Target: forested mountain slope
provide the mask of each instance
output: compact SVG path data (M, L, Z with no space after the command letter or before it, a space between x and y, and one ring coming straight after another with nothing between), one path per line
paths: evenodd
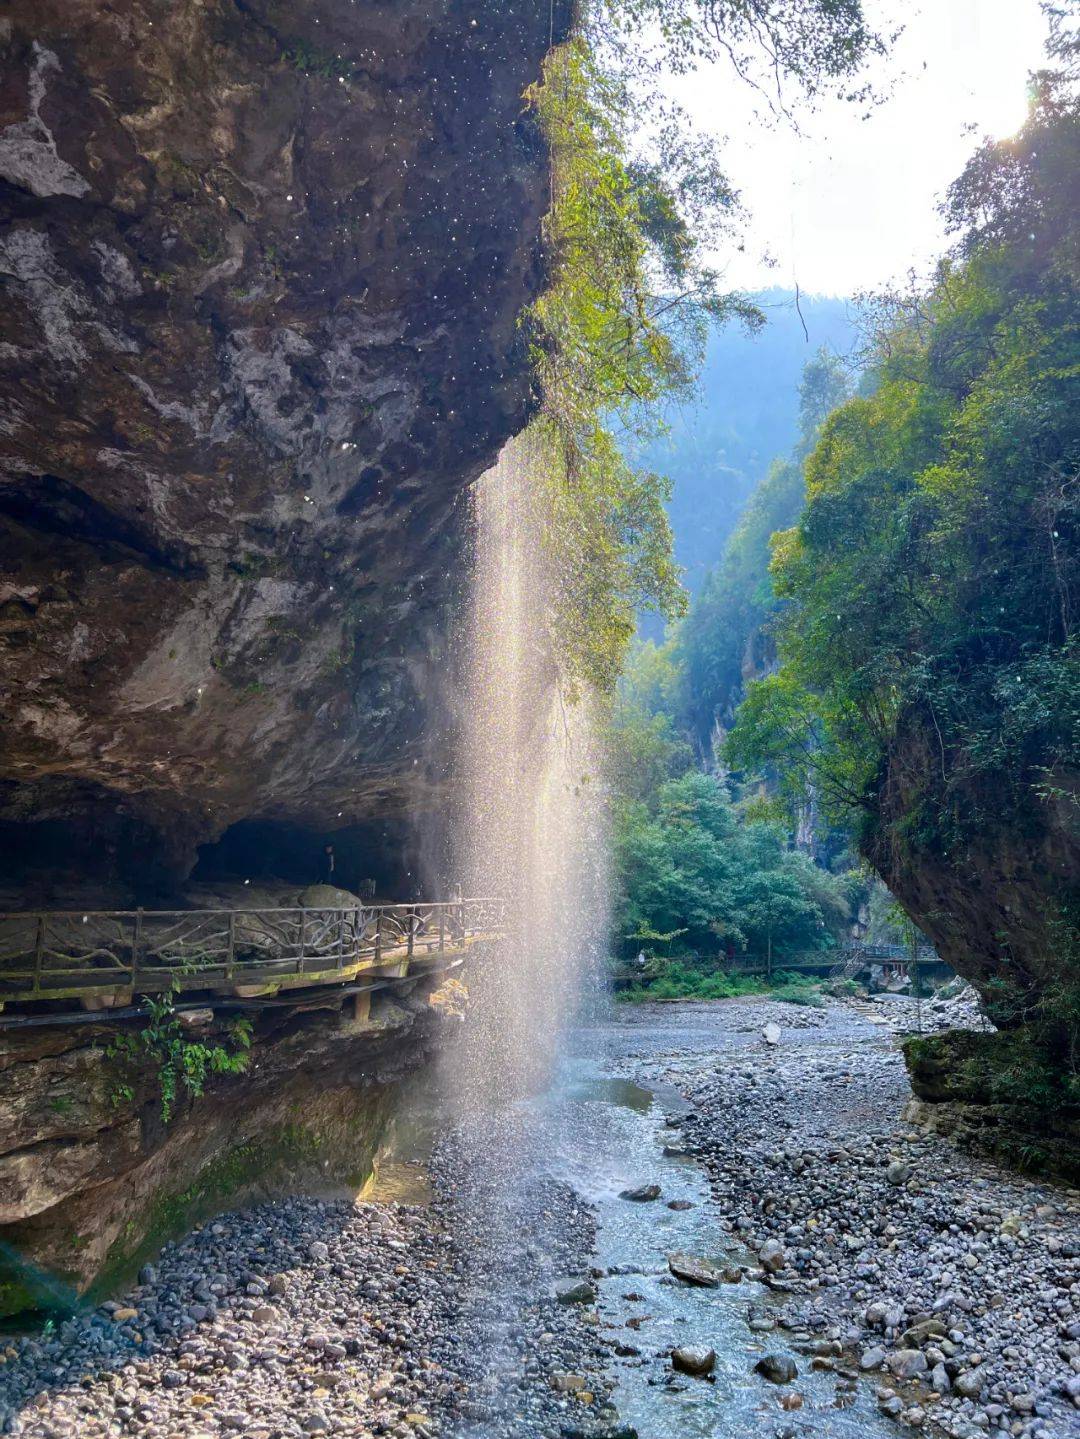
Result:
M754 334L733 323L710 335L696 403L679 407L668 416L669 434L642 451L642 463L669 476L675 485L668 511L674 533L676 557L685 570L684 582L692 595L699 592L710 568L720 560L725 543L750 495L764 479L775 456L789 452L799 431L799 380L806 362L821 346L846 356L856 341L851 304L843 298L802 297L797 310L793 291L773 288L757 297L767 323Z
M949 962L979 985L1001 1027L1030 1035L1032 1052L1047 1055L1046 1084L1078 1090L1080 908L1080 666L1076 627L1080 596L1080 280L1074 224L1080 136L1080 109L1064 80L1042 75L1030 121L1015 139L983 145L949 193L947 214L959 241L930 288L894 297L882 306L870 387L834 413L807 465L807 505L798 524L774 540L773 583L785 606L779 633L779 671L751 688L737 723L732 758L749 766L768 764L795 794L812 783L855 828L862 852Z

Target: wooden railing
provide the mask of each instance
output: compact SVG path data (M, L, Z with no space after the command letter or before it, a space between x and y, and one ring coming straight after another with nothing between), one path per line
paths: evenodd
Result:
M226 910L25 912L0 914L0 1002L79 998L89 1007L111 1007L136 995L197 990L255 994L351 979L363 972L404 974L411 962L436 962L441 955L463 953L474 941L499 934L505 922L505 905L498 899L466 899L446 902L379 905L342 909L275 908Z

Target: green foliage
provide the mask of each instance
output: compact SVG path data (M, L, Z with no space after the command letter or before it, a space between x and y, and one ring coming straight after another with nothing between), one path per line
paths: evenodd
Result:
M805 503L803 468L829 412L851 392L848 372L838 357L823 349L804 368L800 390L799 440L790 459L774 462L766 478L753 495L727 545L720 565L712 572L679 632L678 642L685 670L684 712L703 749L708 747L714 724L730 725L735 709L741 699L746 671L761 673L768 669L775 657L770 624L780 607L769 572L770 542L773 532L787 528L797 520Z
M698 962L672 960L661 964L645 983L636 983L618 992L617 998L622 1002L669 1001L684 999L713 1000L767 995L778 1000L808 1007L822 1007L821 987L800 975L784 971L778 972L771 980L764 977L726 973Z
M692 748L678 730L673 717L674 693L682 680L671 645L659 646L646 642L631 649L616 690L610 714L608 753L609 778L616 793L627 800L645 801L663 782L686 772L692 761Z
M681 949L713 955L727 947L759 953L826 948L833 940L826 923L827 905L839 900L836 880L787 847L782 831L772 825L743 823L723 783L714 776L694 771L663 783L645 800L625 799L618 809L615 838L616 926L624 951L631 951L650 935L678 936Z
M951 193L947 214L966 229L956 256L944 261L929 292L889 297L877 311L873 389L835 412L807 465L808 506L796 527L774 538L773 586L786 605L779 628L780 671L751 688L728 754L738 766L773 766L794 798L812 783L839 814L857 818L865 848L958 854L987 826L1031 832L1048 789L1067 796L1080 742L1080 649L1077 638L1080 429L1080 335L1072 231L1072 189L1060 176L1075 173L1077 103L1046 79L1019 140L983 147ZM901 747L921 757L901 775L891 769Z
M148 1024L138 1033L123 1032L112 1041L106 1052L108 1057L134 1070L153 1068L160 1096L162 1122L168 1124L182 1089L193 1099L201 1097L210 1074L239 1074L247 1068L252 1033L250 1022L243 1019L235 1021L230 1030L231 1046L207 1045L189 1039L176 1013L174 994L170 992L160 996L148 996L145 1000L149 1014ZM130 1084L122 1083L115 1088L113 1101L132 1100L135 1092Z
M656 434L660 403L690 393L709 325L736 316L756 326L761 314L745 297L724 293L720 274L706 258L734 233L739 207L711 143L696 136L658 90L644 37L654 34L666 61L684 69L717 54L727 54L746 79L755 53L777 80L786 75L809 93L850 76L879 43L863 22L860 0L746 0L722 7L708 0L598 0L582 6L578 28L546 59L542 81L528 92L552 156L552 198L544 232L550 282L526 318L540 410L533 429L546 454L548 541L558 580L553 646L572 689L580 681L610 693L642 610L674 618L683 608L665 506L671 491L665 479L629 464L618 436Z
M695 69L702 61L726 59L740 79L756 86L772 108L784 107L783 85L787 83L812 98L827 89L838 89L848 100L868 100L870 87L852 78L869 58L884 53L886 42L866 21L861 0L593 0L590 10L595 31L629 69L645 71L661 67L679 73Z

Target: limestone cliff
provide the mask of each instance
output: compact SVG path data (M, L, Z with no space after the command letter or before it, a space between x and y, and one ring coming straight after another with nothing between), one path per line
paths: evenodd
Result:
M1051 776L1037 754L1004 779L997 773L991 785L976 775L955 787L949 826L940 819L939 778L943 765L960 772L963 755L944 756L931 717L913 711L902 718L876 791L881 815L864 838L864 854L934 944L941 957L979 989L997 1025L1011 1029L1038 1020L1043 1040L1064 1055L1070 1044L1075 1015L1076 904L1080 889L1080 838L1075 819L1080 774L1060 766Z
M189 871L198 846L242 820L273 821L319 834L425 806L441 772L450 615L464 558L462 493L527 417L530 385L518 317L541 283L540 223L547 199L547 156L521 98L567 15L530 0L8 0L0 25L0 721L7 733L0 791L0 836L28 897L31 872L98 871L100 890L153 895Z
M448 1020L423 992L406 997L376 996L369 1016L354 1017L351 1002L332 992L257 1014L246 1072L210 1077L204 1097L179 1093L167 1124L163 1122L160 1073L152 1063L131 1067L115 1049L120 1028L109 1024L5 1030L0 1036L0 1316L38 1307L70 1308L92 1282L104 1291L198 1219L274 1194L300 1192L355 1194L367 1180L403 1080L424 1063ZM229 1016L195 1009L183 1015L190 1044L228 1043Z

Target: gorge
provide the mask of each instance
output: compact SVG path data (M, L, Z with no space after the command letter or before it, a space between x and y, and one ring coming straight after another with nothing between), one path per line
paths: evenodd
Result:
M950 239L932 275L863 303L858 366L811 346L811 326L853 335L847 299L728 278L746 261L744 203L718 138L685 98L705 76L736 151L824 97L872 129L896 35L848 0L8 0L0 24L0 1429L25 1439L436 1439L877 1439L910 1430L945 1439L1073 1439L1080 1414L1080 1030L1076 995L1077 511L1076 41L1047 6L1048 47L1016 136L982 141L942 205ZM788 306L783 361L743 362L773 303ZM694 439L697 373L732 392ZM893 180L906 185L930 153L914 132ZM728 85L762 107L750 126ZM688 613L674 549L690 560Z

